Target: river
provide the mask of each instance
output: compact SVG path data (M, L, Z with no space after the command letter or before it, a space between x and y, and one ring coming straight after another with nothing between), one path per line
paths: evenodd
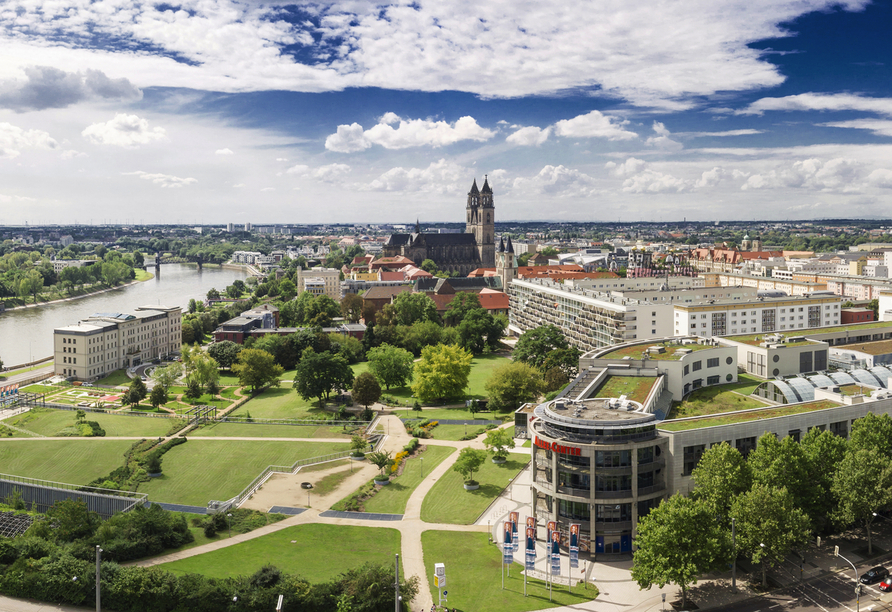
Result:
M245 271L212 267L199 271L196 267L183 264L163 264L159 274L147 281L94 296L32 308L0 312L0 358L6 365L16 365L53 354L53 329L72 324L95 313L131 312L138 306L158 305L187 307L190 299L204 299L209 289L214 288L222 291L236 279L245 279L247 275ZM148 271L154 273L156 268L148 267Z

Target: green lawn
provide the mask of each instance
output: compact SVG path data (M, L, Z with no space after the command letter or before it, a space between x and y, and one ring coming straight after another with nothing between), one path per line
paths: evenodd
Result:
M299 438L303 439L316 438L337 438L342 437L348 440L356 431L350 428L345 430L340 426L309 426L287 425L268 425L260 424L223 422L204 425L200 429L191 431L190 437L245 437L268 438Z
M644 404L648 395L656 380L656 377L618 376L607 376L599 387L593 397L604 398L618 398L624 395L630 400Z
M310 442L264 441L225 441L206 438L192 438L188 443L177 446L163 456L163 475L139 486L139 491L148 494L151 500L165 502L204 506L211 500L226 500L236 495L269 465L280 465L289 466L299 459L316 457L349 449L349 444Z
M839 406L835 401L821 400L804 404L797 404L767 408L741 414L718 415L685 421L664 421L658 425L658 429L670 431L680 431L699 428L731 424L777 417L824 409Z
M422 480L422 469L428 474L446 458L456 450L454 447L428 445L422 454L415 458L408 459L401 475L391 480L391 484L383 487L369 500L364 505L366 512L401 514L405 512L407 501Z
M703 388L695 391L688 395L684 401L674 404L669 416L670 419L708 415L764 407L768 404L750 395L760 382L765 382L751 377L740 377L742 381L734 384L720 385Z
M438 440L459 441L467 434L473 434L476 432L481 432L485 430L485 426L477 425L455 425L443 424L431 429L430 432L433 438Z
M289 386L268 389L240 406L233 414L233 416L246 416L247 412L254 418L277 419L308 419L326 417L331 414L320 409L315 401L309 402L303 399Z
M352 568L368 563L393 565L394 555L400 552L400 533L396 529L375 527L311 524L292 527L233 546L158 566L177 574L197 573L217 578L251 575L265 565L272 563L285 572L299 575L314 583L327 581Z
M26 387L19 389L20 393L30 393L51 394L62 390L62 388L49 385L33 384Z
M507 485L528 463L529 459L520 460L509 454L508 462L500 465L493 464L489 456L479 471L474 475L474 479L479 482L480 488L474 491L465 491L463 487L464 477L453 470L449 470L433 487L423 501L421 511L421 520L431 523L472 524L489 505L504 489Z
M513 419L513 413L509 412L505 413L493 412L482 412L472 413L467 409L463 407L455 407L453 408L427 408L421 411L408 410L408 414L406 411L398 411L398 416L403 419L424 419L437 420L441 419L458 420L498 420Z
M86 420L95 421L105 430L107 436L112 437L143 436L149 438L155 438L164 435L171 428L172 420L163 418L144 418L122 415L98 413L86 413ZM75 421L75 411L44 409L35 409L4 421L21 428L46 436L53 436L63 428L72 426Z
M107 474L124 463L124 455L134 441L130 440L105 440L101 438L79 438L68 440L51 440L7 441L0 445L0 472L9 474L72 484L86 484L95 479Z
M523 612L548 608L579 605L597 597L598 589L590 584L586 590L580 585L568 593L566 586L553 588L551 599L544 581L531 578L527 581L528 596L524 598L524 579L521 573L522 565L514 562L510 575L505 578L505 588L501 590L501 553L497 545L489 544L487 533L468 533L427 530L421 536L424 553L425 574L435 601L438 592L433 583L434 563L444 563L447 580L448 602L447 606L463 612ZM515 554L515 559L522 559L523 551Z
M113 372L107 376L97 381L97 384L114 386L121 385L129 386L132 381L127 375L125 370L121 369Z

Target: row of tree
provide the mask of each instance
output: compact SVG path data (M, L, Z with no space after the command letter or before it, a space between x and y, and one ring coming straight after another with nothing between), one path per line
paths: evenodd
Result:
M642 589L670 583L680 586L684 603L687 587L706 572L727 567L733 556L743 554L761 568L763 586L767 579L767 570L804 545L815 534L826 535L858 524L866 530L868 554L872 552L871 528L879 513L892 504L892 418L870 414L854 422L849 439L813 427L799 443L789 436L781 440L769 432L759 438L756 447L746 458L726 442L705 450L692 474L696 486L689 498L678 494L663 502L638 522L632 575ZM731 521L736 529L736 550L731 549Z

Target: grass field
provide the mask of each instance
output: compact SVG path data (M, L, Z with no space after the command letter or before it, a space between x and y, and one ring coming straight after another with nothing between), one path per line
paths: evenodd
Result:
M423 419L438 420L442 419L457 420L500 420L513 419L513 412L502 413L494 412L482 412L472 413L464 407L457 407L453 408L429 408L419 411L408 410L408 417L405 411L401 410L397 412L398 416L403 419Z
M110 472L123 464L125 453L135 441L129 440L105 440L101 438L80 438L68 440L37 440L7 441L0 445L0 472L9 474L72 484L85 484Z
M422 469L428 474L446 458L456 450L454 447L428 445L423 453L416 458L409 459L400 476L391 480L391 484L382 488L369 500L364 504L366 512L401 514L405 512L407 502L416 488L422 482Z
M656 380L656 377L616 376L607 376L601 384L593 397L604 398L618 398L624 395L630 400L644 404L648 395Z
M140 492L149 494L150 500L204 506L211 500L226 500L237 494L269 465L290 465L299 459L315 457L349 449L349 444L310 442L262 441L223 441L205 438L192 438L188 443L175 447L163 456L163 476L140 485Z
M304 400L289 386L268 389L239 407L232 416L245 416L247 412L254 418L279 419L308 419L316 418L320 415L326 415L330 414L318 408L315 401L311 402Z
M164 435L171 428L172 420L160 418L143 418L120 415L97 413L87 413L86 420L95 421L106 431L106 436L115 437L138 436L152 438ZM4 421L16 426L46 436L52 436L64 428L74 425L75 419L75 411L44 409L36 409Z
M501 589L501 554L498 547L488 543L488 535L484 533L465 533L430 530L422 533L426 577L435 600L437 596L437 589L433 584L434 563L445 562L448 592L448 607L463 612L523 612L548 608L577 605L595 598L599 592L591 584L586 591L581 585L568 594L566 587L553 589L551 601L544 580L528 579L527 590L528 596L524 598L524 580L521 572L522 566L517 563L513 564L511 573L505 580L505 590Z
M33 384L19 390L20 392L31 393L50 394L58 392L62 390L62 388L49 385Z
M322 582L330 580L347 570L366 563L393 564L395 554L400 553L400 533L390 528L312 524L292 527L233 546L158 566L179 575L195 573L217 578L250 575L269 563L288 573L297 574L312 582Z
M741 414L737 413L722 415L708 416L703 418L681 421L664 421L658 425L658 429L670 431L680 431L699 428L731 424L778 417L824 409L839 406L835 401L824 400L807 403L773 407Z
M131 380L126 374L125 370L121 369L113 372L107 376L97 381L97 384L113 386L122 385L130 386Z
M202 426L201 428L190 433L190 437L245 437L268 438L336 438L343 437L346 441L356 432L349 428L345 430L340 426L309 426L275 425L221 422Z
M463 476L452 470L447 471L437 482L424 499L421 510L421 518L424 522L458 524L472 524L489 505L504 489L507 485L529 462L528 458L521 460L510 454L508 461L502 465L493 464L489 456L479 471L474 474L474 479L479 482L480 488L474 491L465 491L463 487L464 480Z
M745 394L751 392L755 387L751 381L745 381L741 383L726 385L721 385L703 388L693 392L682 402L674 405L669 415L669 419L708 415L754 408L765 407L767 403Z

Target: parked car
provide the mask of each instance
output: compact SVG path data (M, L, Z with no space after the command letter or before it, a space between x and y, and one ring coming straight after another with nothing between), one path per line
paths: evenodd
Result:
M881 591L888 591L892 590L892 577L887 577L881 581L878 587Z
M872 568L860 576L860 582L864 584L871 584L889 576L889 571L885 568L881 566L877 566Z

